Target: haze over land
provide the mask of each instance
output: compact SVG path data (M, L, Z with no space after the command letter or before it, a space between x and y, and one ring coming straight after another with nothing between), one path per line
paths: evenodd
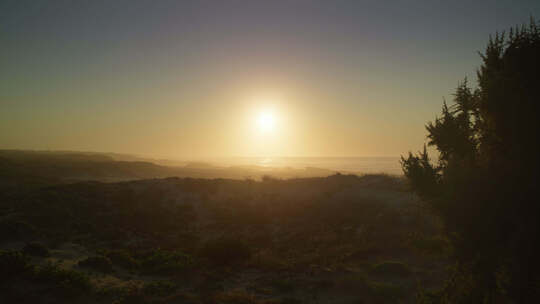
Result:
M40 184L69 183L89 180L111 182L141 179L175 177L247 179L259 180L266 176L283 179L309 177L324 177L338 173L351 174L381 173L401 175L398 159L394 158L285 158L233 158L202 161L186 161L145 158L124 154L64 151L36 151L0 150L0 186L24 184L30 182Z

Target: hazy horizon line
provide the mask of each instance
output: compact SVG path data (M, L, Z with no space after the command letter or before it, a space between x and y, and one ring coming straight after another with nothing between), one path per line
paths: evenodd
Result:
M253 155L237 155L215 156L199 156L193 157L187 156L155 155L132 152L99 151L93 150L82 150L60 149L37 149L15 148L0 148L0 151L9 151L30 152L69 153L94 154L106 154L121 155L135 157L158 159L179 160L184 160L182 161L190 160L213 159L242 158L399 158L401 155L328 155L330 156L312 155L301 156L295 155L261 155L257 156Z

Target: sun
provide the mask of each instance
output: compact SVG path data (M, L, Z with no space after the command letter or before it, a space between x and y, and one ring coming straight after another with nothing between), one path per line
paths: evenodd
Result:
M264 133L270 133L274 131L276 126L276 118L274 112L269 110L264 110L259 113L257 117L256 121L259 131L263 132Z

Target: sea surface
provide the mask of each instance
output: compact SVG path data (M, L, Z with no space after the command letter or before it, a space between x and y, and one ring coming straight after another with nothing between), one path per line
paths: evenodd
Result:
M355 173L359 174L374 173L383 173L395 175L403 175L399 161L400 157L240 157L234 158L221 159L217 161L222 165L231 166L256 166L282 168L293 168L298 169L309 168L316 168L327 169L345 173Z

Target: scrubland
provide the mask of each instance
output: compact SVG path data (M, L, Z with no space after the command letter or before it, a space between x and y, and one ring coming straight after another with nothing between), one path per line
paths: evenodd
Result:
M8 303L302 303L413 303L427 290L441 287L450 265L448 243L441 235L441 224L423 209L417 198L409 192L404 178L382 175L336 175L314 178L278 179L267 176L260 180L173 178L139 180L113 183L95 182L66 183L27 188L12 188L2 195L0 219L0 264L2 269L0 301Z

